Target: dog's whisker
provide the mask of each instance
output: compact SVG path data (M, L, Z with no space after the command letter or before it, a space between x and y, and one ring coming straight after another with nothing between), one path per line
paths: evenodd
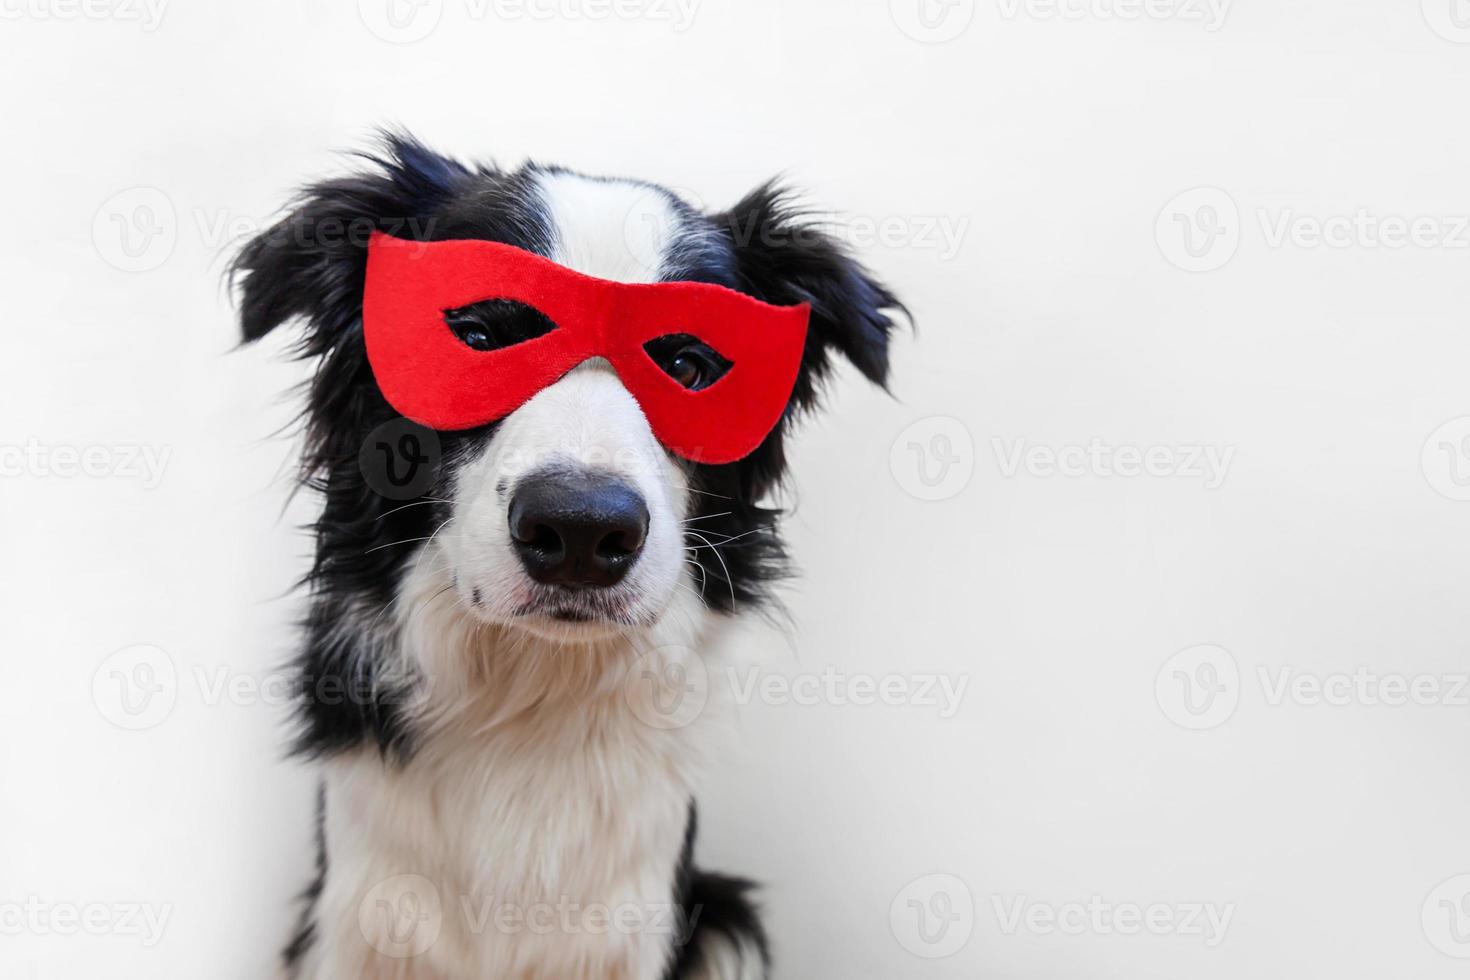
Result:
M758 542L748 542L742 545L735 545L731 543L753 534L774 529L774 525L769 525L752 529L742 533L726 537L718 542L710 543L708 539L700 536L706 543L702 545L684 545L685 550L691 553L706 549L716 550L729 548L733 550L748 547ZM693 531L686 528L687 531Z
M388 548L401 545L427 541L432 539L433 535L414 538L406 539L375 546L364 551L364 555Z
M425 554L432 548L434 538L448 526L454 519L453 515L446 520L428 537L427 542L421 551L415 563L415 574L417 572Z
M711 548L718 559L725 573L725 580L730 587L730 595L732 607L737 603L733 582L731 578L728 566L725 562L724 558L720 551L699 532L692 529L687 529L689 533L702 540Z
M405 504L387 511L375 518L374 521L379 521L391 515L413 507L422 506L433 504L448 504L452 505L453 501L440 498L425 498L420 500Z
M727 516L731 516L734 512L728 511L719 513L690 518L680 521L680 524L685 525L699 521L710 520L721 517Z
M707 582L707 572L703 565L693 558L685 558L684 562L692 567L699 572L700 580L700 590L698 596L702 601L704 597L704 593Z
M690 493L699 494L725 500L733 500L734 498L704 490L695 488L686 484L684 490Z

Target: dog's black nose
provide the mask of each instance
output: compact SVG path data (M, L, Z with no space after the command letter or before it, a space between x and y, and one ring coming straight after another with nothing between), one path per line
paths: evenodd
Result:
M513 543L527 572L538 582L578 588L612 586L621 580L635 561L643 545L649 526L649 513L643 497L631 486L612 474L589 470L568 469L532 474L519 481L509 507L509 524Z

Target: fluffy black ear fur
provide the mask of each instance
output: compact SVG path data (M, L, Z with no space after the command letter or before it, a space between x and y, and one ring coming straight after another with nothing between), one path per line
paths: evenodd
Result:
M723 261L705 277L777 305L812 303L812 314L800 372L787 410L777 427L750 456L731 464L692 466L691 483L698 491L695 526L713 540L731 542L714 552L718 561L702 561L705 602L724 612L753 608L780 611L772 587L790 573L789 559L777 528L782 512L761 502L786 473L785 436L800 414L815 407L824 381L831 373L834 353L845 357L875 384L886 384L889 339L895 327L893 315L908 316L904 305L847 253L843 246L793 206L787 193L772 182L753 191L731 209L708 218L722 244Z
M754 190L729 210L710 219L729 243L735 263L735 287L777 306L810 302L812 313L801 368L789 407L780 425L755 453L735 465L742 496L757 500L779 481L786 468L783 437L801 411L815 408L825 381L831 373L834 352L847 358L871 381L886 388L889 362L889 340L895 328L895 315L909 320L908 311L892 292L849 255L846 248L793 203L791 193L772 181Z
M406 135L384 135L380 154L363 154L372 167L365 172L312 185L300 196L290 214L246 244L232 266L232 279L240 288L241 325L245 341L255 341L287 320L303 317L311 328L302 350L309 355L325 354L359 316L368 239L376 229L414 240L432 239L438 211L474 174L467 167L437 154Z
M756 189L728 211L714 218L733 243L740 288L774 304L812 303L812 317L800 375L794 394L794 408L811 408L829 371L833 351L842 354L875 384L887 385L889 337L894 328L893 312L907 317L907 311L895 296L849 255L842 244L825 232L793 203L789 192L773 182Z
M431 151L408 136L388 134L382 138L380 152L362 154L369 166L357 174L324 181L306 188L286 217L245 244L231 267L232 282L237 286L244 341L255 341L287 321L300 320L306 328L296 347L300 355L317 361L304 412L307 440L303 477L327 496L323 517L317 526L317 562L308 580L318 590L386 596L396 583L391 557L367 550L384 525L407 526L409 521L377 521L393 503L367 487L356 461L367 433L397 417L374 383L362 339L361 308L368 239L376 229L419 241L432 238L444 221L444 210L452 195L475 175L468 168Z

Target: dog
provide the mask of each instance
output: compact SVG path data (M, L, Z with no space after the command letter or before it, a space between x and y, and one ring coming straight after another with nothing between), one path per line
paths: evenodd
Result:
M724 717L718 709L660 723L707 658L720 625L739 613L777 609L773 588L790 570L769 496L786 472L785 439L801 415L814 408L839 356L876 384L886 385L890 336L907 313L899 301L772 181L723 212L705 213L661 186L530 163L513 170L458 162L397 131L362 153L359 172L307 186L280 220L244 244L231 267L246 343L290 322L301 327L296 353L315 364L305 392L303 482L321 495L303 644L296 658L296 752L320 768L317 866L283 968L295 980L489 977L525 980L747 980L769 975L769 946L747 881L706 872L693 865L696 786ZM370 234L386 232L411 242L478 240L514 246L586 276L617 283L707 282L774 305L810 304L810 317L794 382L779 420L754 451L734 462L695 463L664 450L620 376L603 357L577 364L500 420L463 430L435 432L401 419L377 385L364 342L363 301ZM469 345L507 325L473 309L452 326ZM697 345L666 369L683 384L712 366ZM384 483L385 467L419 469L413 480Z

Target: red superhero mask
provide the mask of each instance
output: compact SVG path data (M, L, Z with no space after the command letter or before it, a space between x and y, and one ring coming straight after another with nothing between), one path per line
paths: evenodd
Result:
M501 419L588 358L605 357L642 408L658 441L677 455L700 463L729 463L752 453L780 420L797 379L811 306L773 306L719 285L686 282L627 284L586 276L533 253L509 245L479 240L407 241L379 232L370 239L362 322L369 361L383 396L401 415L436 430L465 430Z

